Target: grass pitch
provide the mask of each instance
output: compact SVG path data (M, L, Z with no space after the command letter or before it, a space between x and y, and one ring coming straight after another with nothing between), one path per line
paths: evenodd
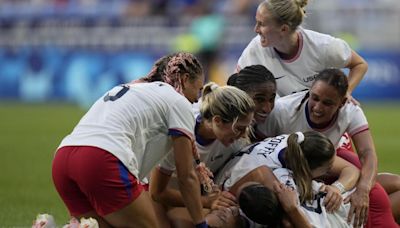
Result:
M51 177L51 165L53 154L63 137L70 132L86 111L75 106L63 104L44 104L36 105L30 104L8 103L2 102L0 106L0 150L1 154L0 165L1 170L0 179L0 227L30 227L33 221L38 213L48 213L54 216L59 227L68 222L69 216L65 207L54 189ZM388 103L384 104L362 104L369 121L377 150L379 161L379 171L391 172L400 174L400 154L398 150L400 146L400 120L400 103Z

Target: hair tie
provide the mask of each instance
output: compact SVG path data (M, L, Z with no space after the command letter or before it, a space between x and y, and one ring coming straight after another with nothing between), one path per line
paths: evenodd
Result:
M297 141L298 144L302 143L304 141L305 137L303 133L301 132L296 132L295 134L298 136Z
M210 87L211 91L214 91L218 88L220 87L216 84L212 84Z

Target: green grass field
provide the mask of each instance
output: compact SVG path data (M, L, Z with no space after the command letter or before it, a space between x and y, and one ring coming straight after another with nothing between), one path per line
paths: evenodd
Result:
M54 189L51 178L51 163L54 151L63 137L71 131L85 111L75 106L62 104L44 105L5 103L0 103L0 150L1 154L0 165L0 227L30 227L32 222L38 213L48 213L54 215L57 223L61 226L69 220L68 212ZM400 121L396 119L400 117L400 103L392 103L388 104L364 104L363 107L367 116L375 142L379 159L379 171L386 171L400 174L400 154L397 150L400 146Z

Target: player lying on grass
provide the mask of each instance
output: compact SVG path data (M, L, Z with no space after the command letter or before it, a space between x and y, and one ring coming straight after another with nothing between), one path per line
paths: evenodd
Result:
M287 219L296 227L308 227L315 226L320 227L322 223L329 227L330 221L326 219L328 212L333 213L338 213L338 209L343 208L344 203L348 203L348 197L344 202L341 194L353 188L358 180L359 172L356 167L342 159L335 156L335 151L333 145L326 137L319 133L315 132L309 132L303 133L299 132L294 134L277 136L249 146L240 151L229 161L215 178L215 183L221 185L224 190L238 196L242 187L250 182L257 182L267 188L262 191L269 191L273 189L273 184L277 179L271 171L283 167L289 169L296 183L298 195L299 195L297 208L293 204L290 198L286 199L284 195L280 191L286 192L288 190L279 185L274 187ZM316 198L316 194L313 188L312 180L328 173L338 176L337 181L331 185L324 185L318 190L326 193L323 200ZM276 220L267 219L263 220L263 218L268 218L268 213L273 213L268 209L264 209L257 212L250 212L242 204L241 207L247 217L254 219L260 217L253 222L271 223ZM226 207L231 200L222 195L214 204L216 208ZM317 202L319 207L324 207L323 213L319 213L315 214L312 208ZM346 225L347 216L354 217L351 212L346 211L345 216L342 220L343 225ZM264 206L269 207L268 202ZM259 200L260 204L264 201Z

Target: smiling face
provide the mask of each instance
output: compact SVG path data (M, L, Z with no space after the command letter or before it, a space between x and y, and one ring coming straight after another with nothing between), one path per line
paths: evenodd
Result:
M321 125L328 124L332 120L334 116L343 105L346 101L344 97L340 96L338 92L334 87L327 84L326 82L320 80L315 82L310 91L310 95L308 103L308 110L311 122L316 125Z
M260 5L257 10L255 19L256 21L255 28L254 26L254 31L260 36L261 46L264 47L274 47L278 41L282 40L281 39L280 35L281 27L275 20L272 15L269 11L266 6L262 5Z
M276 84L272 82L266 82L255 86L255 87L252 91L248 92L248 94L253 100L255 104L255 111L254 118L257 123L264 123L269 114L272 110L274 106L276 94Z
M229 123L224 122L220 116L214 116L212 119L212 129L215 136L223 145L228 146L238 139L245 136L246 133L248 128L252 121L254 115L253 111L245 116L238 119L237 122L227 122Z

